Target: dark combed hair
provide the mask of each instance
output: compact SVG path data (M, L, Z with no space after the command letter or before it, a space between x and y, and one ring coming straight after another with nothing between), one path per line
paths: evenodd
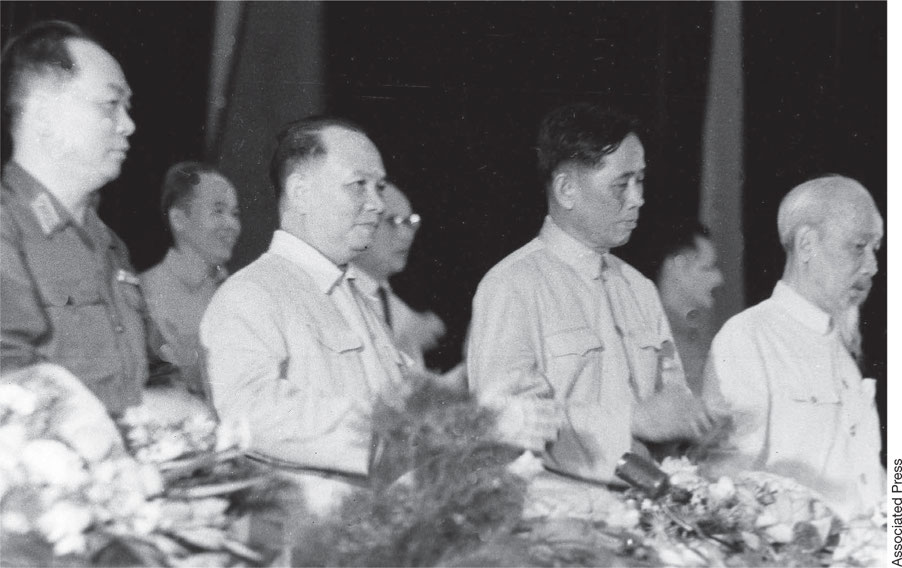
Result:
M83 39L99 45L97 41L78 26L69 22L52 20L35 23L13 38L4 46L0 63L0 93L2 93L2 117L5 131L12 132L22 108L22 103L28 91L29 83L37 79L50 79L60 82L69 81L77 75L77 70L67 43L69 39Z
M555 108L542 119L537 140L538 170L543 183L547 183L557 168L564 163L573 162L586 166L596 166L608 155L616 151L623 139L630 133L638 134L638 122L632 117L588 103L572 103Z
M645 238L637 239L637 246L642 247L642 259L632 259L634 266L655 282L658 279L662 268L667 259L680 254L697 250L696 238L711 238L710 230L696 219L688 218L672 218L660 222L646 221L654 225L654 231L645 232Z
M164 219L168 221L168 213L173 207L185 209L193 196L194 188L201 182L201 174L210 173L221 174L218 169L211 165L195 161L184 161L171 166L165 174L161 191L161 213Z
M329 116L313 116L289 123L280 131L276 138L276 147L270 163L269 176L274 188L277 201L280 200L286 179L300 164L326 155L327 149L322 137L322 132L329 127L338 127L368 135L362 127L347 119Z

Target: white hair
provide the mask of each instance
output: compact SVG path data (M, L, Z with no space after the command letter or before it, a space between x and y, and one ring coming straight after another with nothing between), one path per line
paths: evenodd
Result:
M863 194L873 201L866 189L854 179L834 174L809 180L793 188L781 201L778 211L777 225L780 241L785 251L791 252L797 231L804 226L819 228L829 219L837 202L847 200L854 194Z

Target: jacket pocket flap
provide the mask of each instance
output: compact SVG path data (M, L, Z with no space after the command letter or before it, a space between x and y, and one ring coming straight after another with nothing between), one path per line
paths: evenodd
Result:
M317 330L317 340L330 350L334 352L344 352L362 349L363 345L362 340L349 330L331 329Z
M594 331L588 328L579 328L559 332L546 336L545 341L548 348L552 355L557 356L561 356L571 354L582 355L592 350L599 349L603 349L603 344L601 340Z
M830 388L825 385L823 388L812 388L805 391L801 389L794 389L790 394L791 399L796 402L802 403L819 404L839 404L840 401L838 395Z
M648 329L644 329L642 330L637 330L629 333L630 338L639 348L653 348L657 350L661 349L665 340L661 333Z
M51 283L44 291L44 296L48 305L58 307L69 305L74 306L94 305L102 303L99 291L86 283L79 283L68 280L59 281Z

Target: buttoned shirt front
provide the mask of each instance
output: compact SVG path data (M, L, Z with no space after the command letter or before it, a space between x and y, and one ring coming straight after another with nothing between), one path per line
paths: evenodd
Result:
M247 418L251 426L253 451L273 460L300 467L319 468L364 475L368 473L372 444L371 414L377 396L391 398L403 390L403 358L376 329L368 328L369 315L361 312L352 287L353 270L343 271L310 245L288 233L276 230L269 251L227 280L215 294L201 322L200 335L215 408L223 419Z
M159 362L154 356L160 346L158 334L148 334L146 304L123 242L101 221L93 209L87 209L83 224L76 223L65 208L36 180L12 160L3 171L2 204L2 261L0 273L0 292L2 340L2 369L7 371L44 361L61 364L86 384L112 414L122 412L126 407L140 403L141 389L148 379L150 365Z
M201 319L214 293L227 276L227 272L221 265L211 268L196 255L188 255L172 247L162 261L140 275L141 281L151 316L162 333L166 344L165 350L182 371L181 378L188 391L203 398L208 398L208 387L203 379L200 357L198 333Z
M538 237L497 264L480 283L473 303L473 316L467 359L471 388L481 400L509 397L553 397L565 411L566 421L557 441L550 444L545 460L548 467L580 477L617 484L614 469L621 456L633 447L631 423L633 404L659 390L665 384L685 384L682 367L654 283L610 253L600 255L566 233L547 217Z
M393 290L388 282L379 282L358 267L356 274L359 288L366 296L375 311L381 315L383 322L391 321L390 334L395 344L405 355L409 356L418 368L425 370L423 341L432 337L435 333L430 319L414 310L403 301ZM385 290L386 306L379 297L379 287ZM385 313L386 309L390 311L390 316Z
M880 461L881 439L874 395L874 379L863 379L858 368L826 314L783 282L778 282L771 298L731 318L715 337L706 369L705 397L710 404L723 406L732 416L734 428L712 456L712 464L724 469L762 469L787 475L821 492L839 513L848 517L869 513L884 496L885 471Z

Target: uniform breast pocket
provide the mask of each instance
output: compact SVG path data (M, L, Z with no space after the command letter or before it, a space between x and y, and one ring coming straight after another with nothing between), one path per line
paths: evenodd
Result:
M365 385L364 371L360 357L363 347L362 340L349 330L341 329L320 329L315 331L315 337L324 359L323 363L322 376L317 382L317 391L324 396L340 396L348 394L349 383L358 381ZM304 364L312 364L312 361Z
M776 447L781 443L785 443L788 447L806 448L805 452L815 456L827 456L833 441L833 431L836 427L841 409L840 401L836 394L830 391L817 389L810 392L796 392L790 394L784 411L771 412L772 427L771 432L777 439L772 441L772 445Z
M640 390L640 397L644 398L662 387L662 375L661 377L662 362L666 355L672 355L674 351L672 343L668 341L657 332L652 330L643 329L630 332L627 336L627 344L634 346L629 351L628 356L632 362L632 370L636 383Z
M73 279L59 279L52 282L42 292L46 311L53 327L52 343L56 356L67 360L95 356L96 346L109 338L100 332L97 322L107 321L106 307L99 291L87 281L77 281Z
M587 375L601 372L602 361L604 346L599 336L591 328L575 328L547 334L544 338L546 349L546 376L558 395L569 396L577 383L583 383L579 379ZM594 379L593 384L599 382Z

